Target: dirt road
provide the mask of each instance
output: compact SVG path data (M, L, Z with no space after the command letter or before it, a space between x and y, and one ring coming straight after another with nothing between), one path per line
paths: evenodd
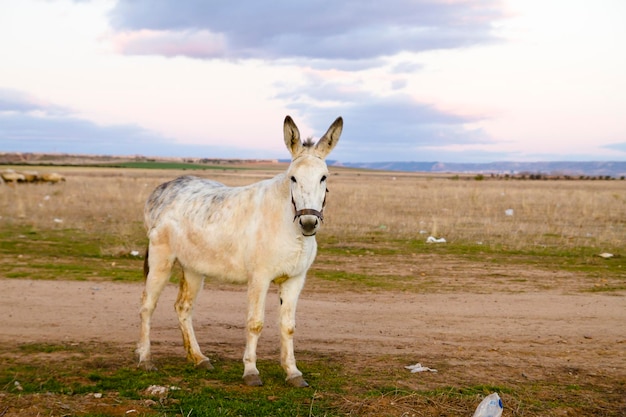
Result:
M463 367L464 372L484 372L493 363L525 378L554 369L562 369L599 375L626 376L626 299L623 295L587 294L567 294L552 292L473 294L414 294L395 292L349 294L344 292L338 294L307 292L305 287L297 313L296 350L352 354L366 361L369 356L400 355L427 366L448 368ZM142 285L129 283L13 280L1 279L0 284L0 341L4 346L23 343L102 342L117 344L129 355L138 335L138 307ZM206 354L240 357L244 347L245 287L212 289L209 282L201 295L195 313L195 324L199 341ZM155 314L153 331L154 355L157 362L161 352L174 350L184 355L173 305L178 286L170 285L165 290ZM266 326L259 345L259 357L275 355L278 348L277 313L278 296L273 292L269 295Z

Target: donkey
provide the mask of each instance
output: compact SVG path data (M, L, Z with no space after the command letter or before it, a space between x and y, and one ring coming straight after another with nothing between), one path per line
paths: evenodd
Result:
M144 216L149 242L144 263L145 288L142 295L140 315L141 321L140 338L136 351L141 369L154 370L150 349L151 318L159 297L170 276L174 261L181 265L183 273L175 306L188 359L198 367L213 369L210 360L201 351L195 336L192 321L194 303L206 277L235 282L247 282L247 299L246 344L243 360L244 366L243 381L250 386L261 386L262 382L256 364L257 343L263 327L267 292L272 281L279 286L280 307L279 314L281 364L286 374L286 381L297 388L309 386L296 365L293 341L297 300L306 280L306 274L317 253L316 233L321 225L326 200L328 171L325 158L337 144L343 128L342 117L337 118L317 144L308 138L303 144L298 128L288 115L284 121L284 141L293 158L287 171L273 178L242 187L229 187L217 182L190 176L183 176L158 186L149 197L144 207Z

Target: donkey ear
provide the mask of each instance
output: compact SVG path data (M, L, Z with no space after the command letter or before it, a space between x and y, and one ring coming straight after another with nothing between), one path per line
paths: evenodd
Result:
M287 148L290 152L293 158L302 151L303 147L302 143L300 139L300 133L296 125L292 119L288 114L284 121L284 140Z
M332 124L324 135L317 143L315 146L316 153L321 157L324 158L329 154L336 145L342 132L343 126L343 121L342 117L338 117Z

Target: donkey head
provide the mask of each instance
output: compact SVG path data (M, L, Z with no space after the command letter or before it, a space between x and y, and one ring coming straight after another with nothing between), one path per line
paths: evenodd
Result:
M325 159L337 143L342 132L343 122L341 117L337 118L316 144L310 139L303 143L300 138L299 130L290 116L286 116L284 123L284 135L285 143L292 156L292 161L287 172L287 177L290 182L291 201L294 209L294 220L300 228L303 235L308 236L314 236L323 220L323 211L327 194L326 182L329 175Z

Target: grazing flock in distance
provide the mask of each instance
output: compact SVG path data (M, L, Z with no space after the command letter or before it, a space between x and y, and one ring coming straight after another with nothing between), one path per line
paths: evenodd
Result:
M61 182L66 180L64 176L55 172L39 173L35 171L16 171L11 169L0 171L0 183L12 184L25 183L50 183L52 184Z

